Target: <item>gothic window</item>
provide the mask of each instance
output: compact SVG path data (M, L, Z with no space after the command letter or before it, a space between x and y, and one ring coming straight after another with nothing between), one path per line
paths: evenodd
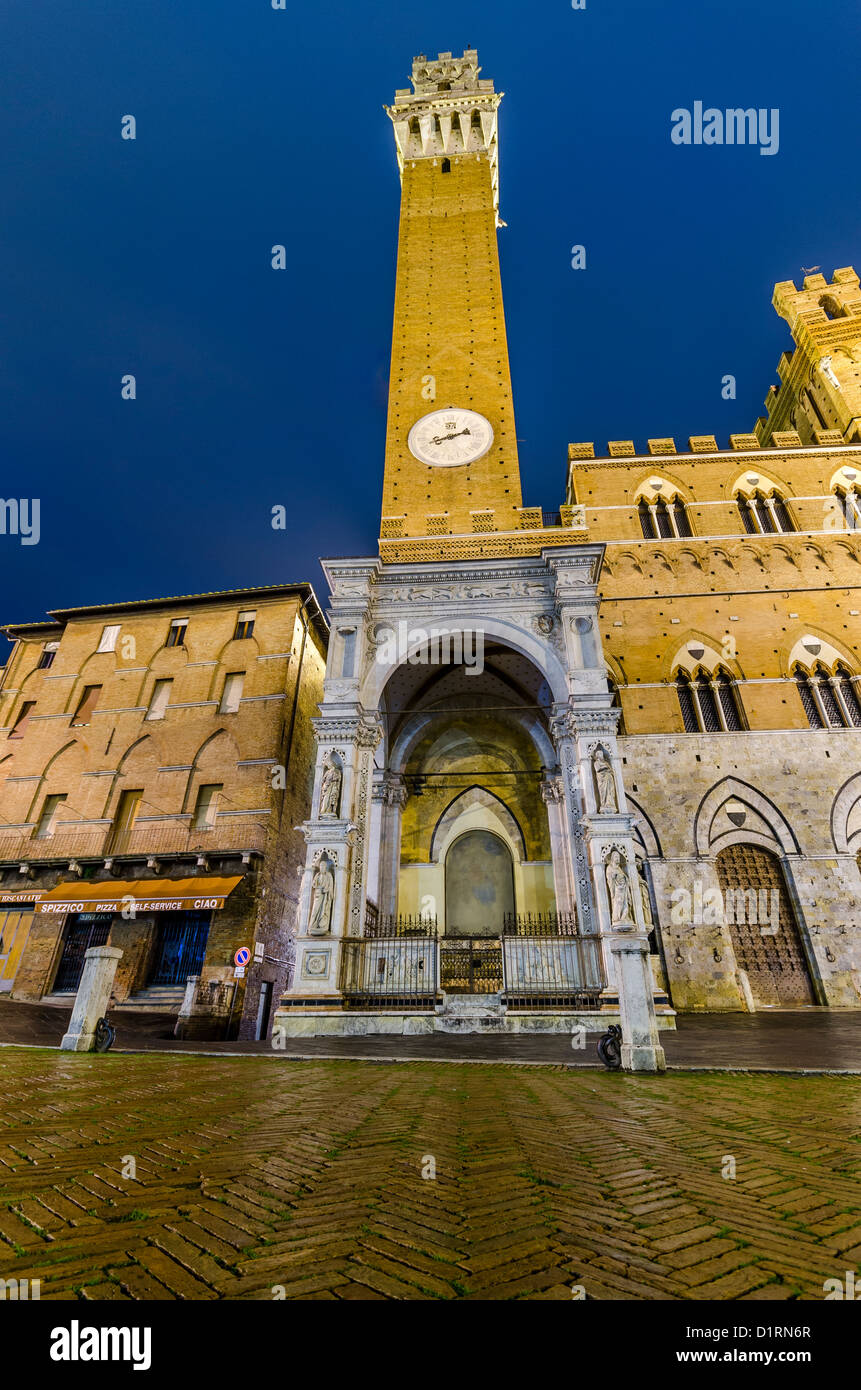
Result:
M818 729L825 726L825 722L814 696L810 678L802 670L796 669L795 676L800 698L809 722L810 727Z
M737 505L745 530L749 534L769 534L794 532L796 528L784 499L775 491L767 496L758 490L748 496L740 493L737 497Z
M837 683L836 690L841 699L850 725L861 728L861 696L858 685L852 678L850 673L843 665L838 665L835 674Z
M727 731L739 731L743 729L738 700L737 691L735 685L724 671L719 671L716 678L716 691L721 711L722 711Z
M685 504L680 498L674 497L668 501L661 497L650 502L642 497L638 505L638 512L644 539L682 538L691 536L692 532Z
M844 665L838 664L832 676L822 664L817 664L809 673L797 667L794 674L802 704L808 719L810 727L815 729L861 727L861 697L857 683Z
M442 163L441 171L444 175L451 172L451 163L449 158L443 158Z
M676 682L678 694L685 730L687 732L700 732L698 720L689 678L684 674L680 674Z
M684 671L678 674L676 685L685 731L703 733L741 731L744 727L736 684L726 672L719 670L711 675L701 670L691 679Z
M847 529L852 530L861 529L861 491L855 486L850 487L837 487L834 494L839 498L842 512L845 519Z

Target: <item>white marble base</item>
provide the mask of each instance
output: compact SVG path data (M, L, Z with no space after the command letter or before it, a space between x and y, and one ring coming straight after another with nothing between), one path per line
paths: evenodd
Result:
M573 1012L555 1013L548 1011L500 1013L497 1020L490 1021L480 1009L474 1011L472 1019L466 1012L455 1018L441 1010L436 1013L415 1013L340 1011L317 1011L305 1013L292 1009L276 1011L273 1031L281 1028L284 1037L304 1037L429 1034L437 1032L482 1034L491 1033L520 1034L549 1033L570 1034L581 1027L590 1033L604 1033L611 1023L620 1023L619 1012ZM658 1016L658 1029L675 1029L675 1014Z

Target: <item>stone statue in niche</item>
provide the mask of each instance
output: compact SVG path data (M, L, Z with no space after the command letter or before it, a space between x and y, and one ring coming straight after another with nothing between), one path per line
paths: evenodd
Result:
M320 816L337 818L339 814L342 778L342 771L330 754L324 766L320 797Z
M607 863L605 873L610 904L611 925L631 923L633 919L633 913L630 883L621 852L615 848L610 854Z
M596 786L599 812L618 813L618 802L614 769L604 746L599 744L594 751L592 758L592 763Z
M643 916L647 931L652 929L654 922L652 914L651 899L648 885L645 874L645 866L642 860L637 859L637 879L642 905Z
M328 933L331 926L334 898L335 882L332 862L325 854L318 863L313 876L311 888L311 899L308 934L320 935Z

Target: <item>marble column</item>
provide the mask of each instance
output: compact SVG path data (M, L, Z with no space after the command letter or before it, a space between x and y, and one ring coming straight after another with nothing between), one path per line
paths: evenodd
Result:
M593 697L588 704L575 699L554 709L551 726L561 754L569 765L566 791L582 808L579 824L591 885L593 928L601 936L607 983L604 995L606 1009L619 1008L623 1032L622 1066L632 1070L664 1070L665 1058L659 1043L652 976L648 960L648 931L637 881L632 816L628 814L615 733L618 711L609 706L609 693L600 704Z
M340 997L341 941L363 935L369 864L371 786L374 752L380 737L380 720L354 703L313 721L318 747L312 818L302 826L307 846L306 862L302 877L297 914L296 959L291 995L323 998L335 1001ZM324 861L328 861L335 882L327 921L313 921L315 888ZM321 812L321 797L324 771L334 758L342 772L339 802L332 811Z

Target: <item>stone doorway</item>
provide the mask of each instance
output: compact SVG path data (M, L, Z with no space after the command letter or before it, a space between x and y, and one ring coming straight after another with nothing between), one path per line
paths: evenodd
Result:
M813 1005L817 1003L798 926L780 862L773 854L757 846L738 844L720 851L716 860L717 873L724 899L725 912L738 966L746 972L755 1004L759 1007Z

